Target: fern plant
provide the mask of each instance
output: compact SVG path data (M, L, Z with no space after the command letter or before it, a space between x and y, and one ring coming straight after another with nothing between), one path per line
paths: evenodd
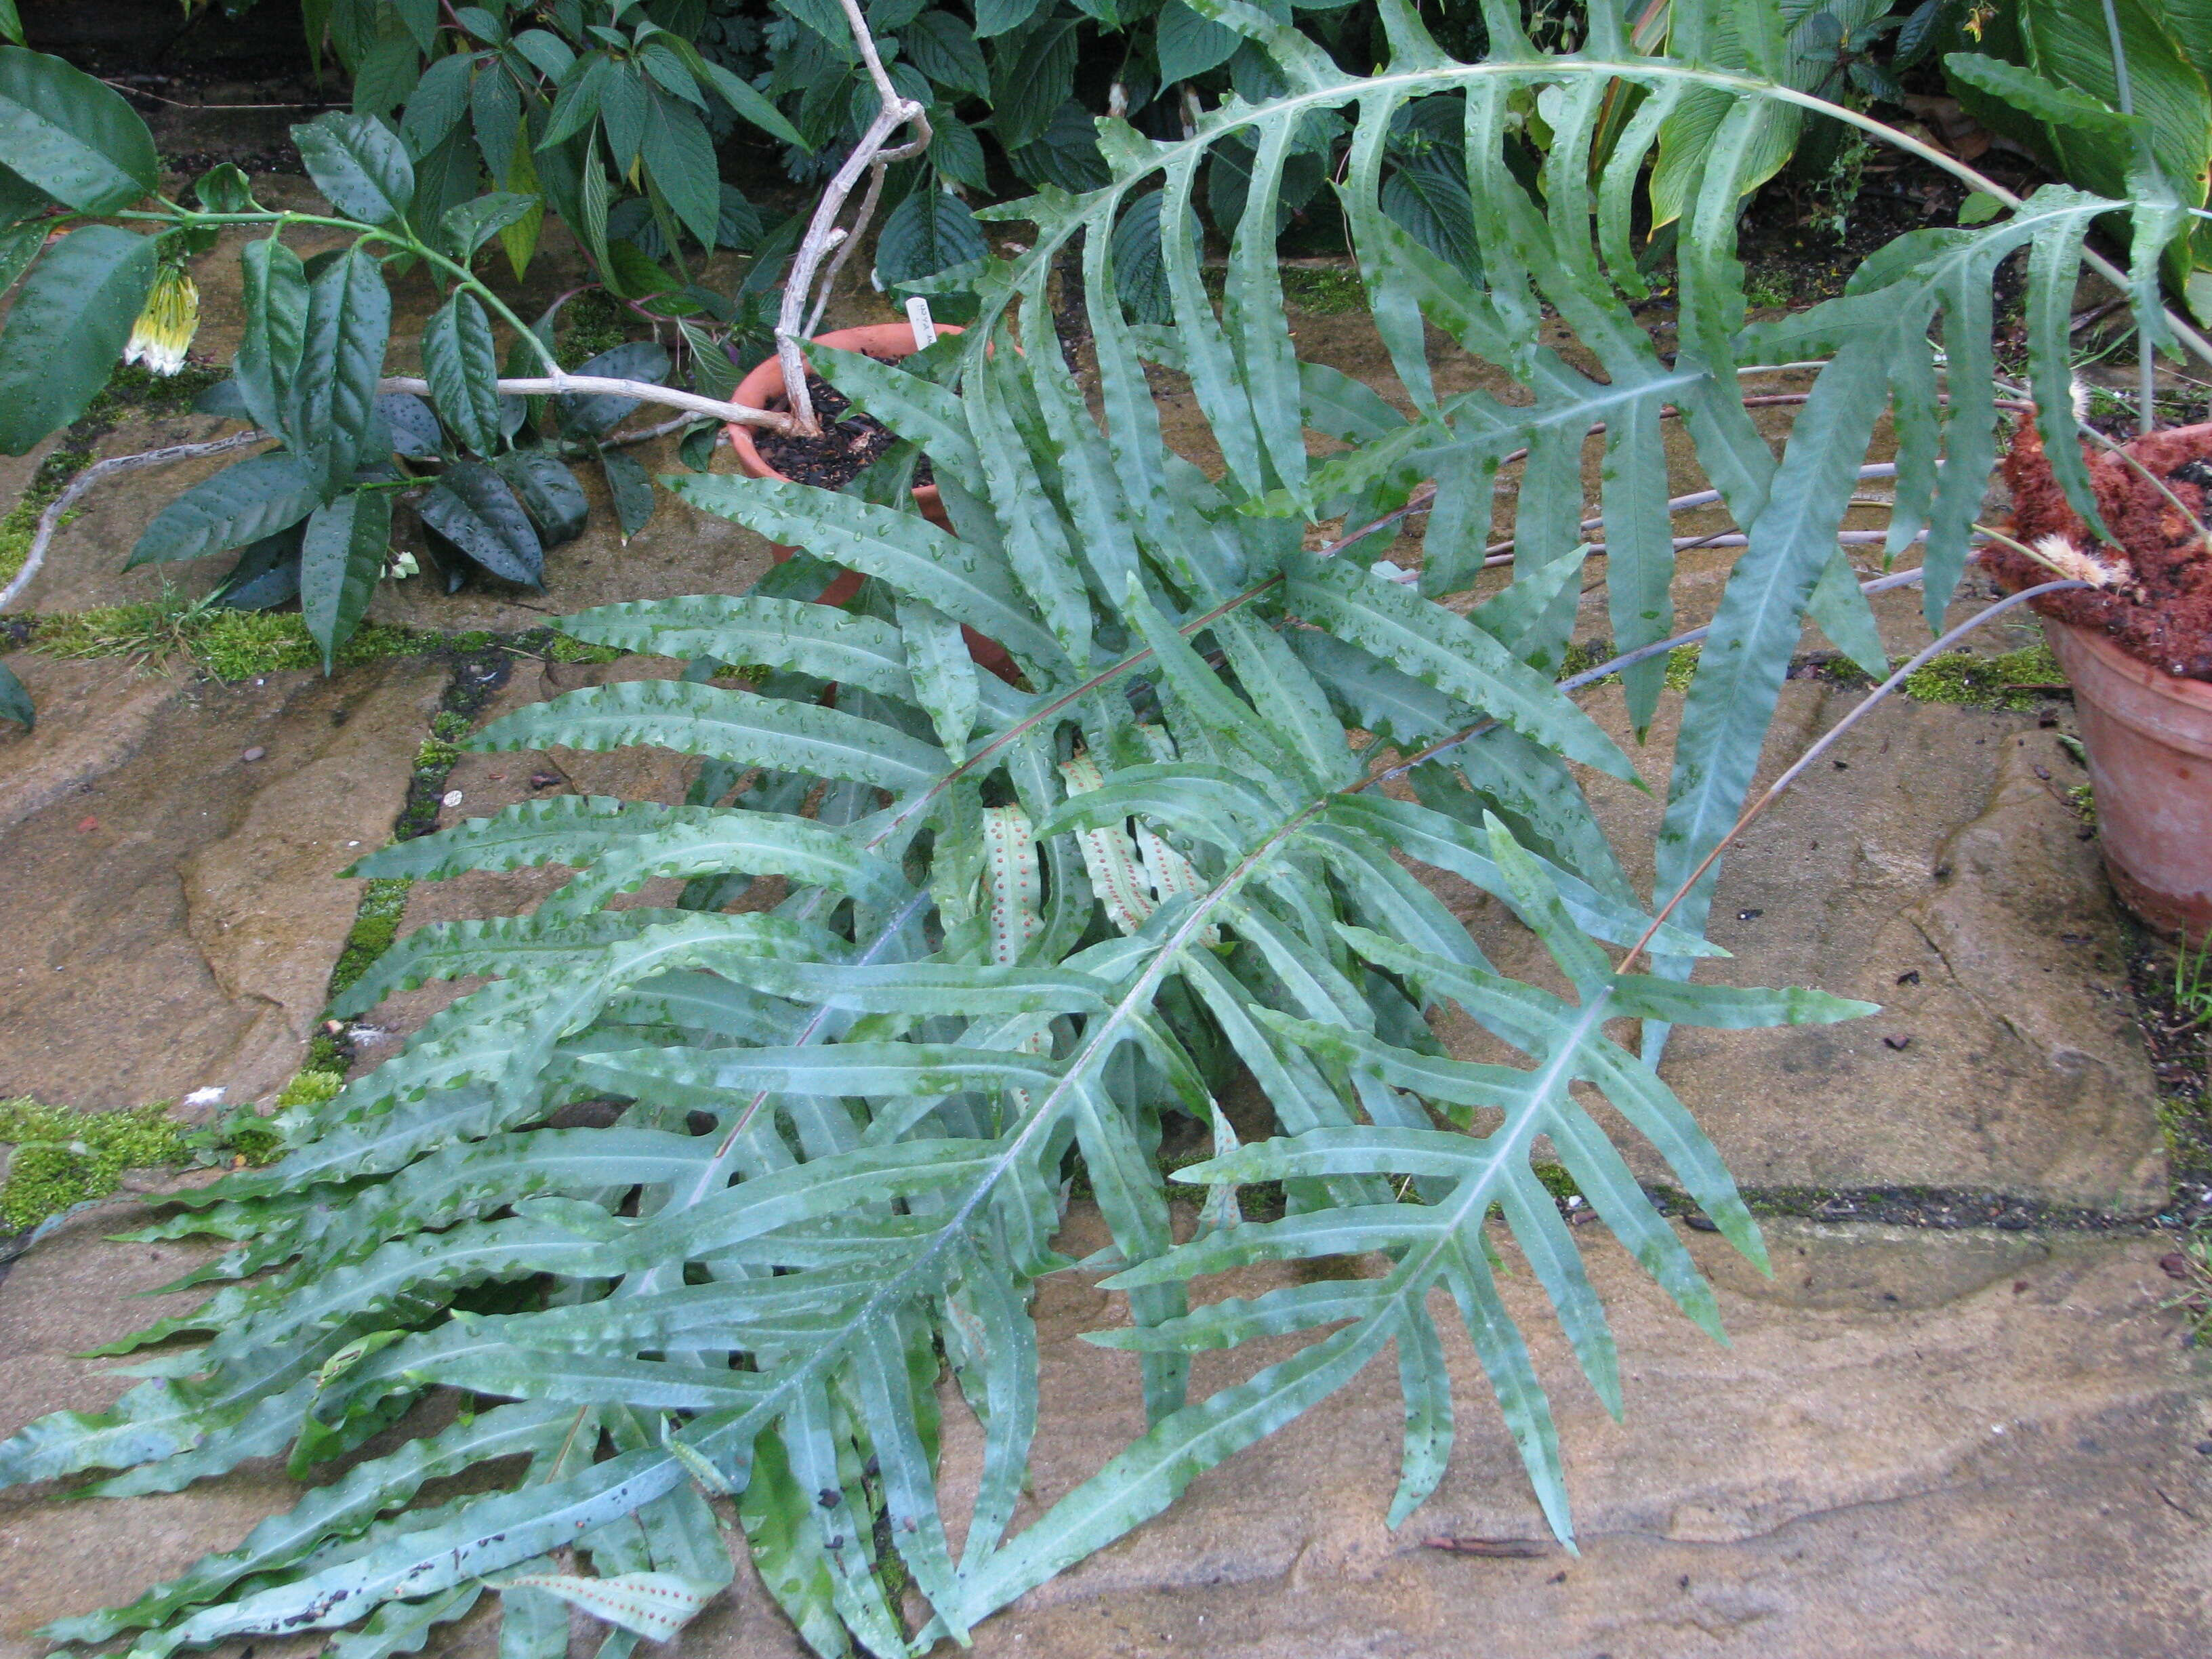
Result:
M825 350L823 372L907 441L868 498L729 477L675 483L696 504L810 550L749 593L604 607L564 623L580 638L686 659L684 678L576 690L487 726L481 748L665 746L698 758L688 804L538 800L375 854L356 873L422 878L553 863L574 874L531 914L422 928L352 989L349 1009L430 979L487 975L377 1070L288 1121L289 1156L195 1194L146 1236L232 1242L185 1282L218 1286L204 1305L114 1346L158 1349L112 1412L46 1417L0 1446L0 1481L106 1474L91 1492L166 1492L272 1455L304 1474L353 1453L442 1389L481 1405L400 1441L132 1604L64 1621L51 1634L155 1656L240 1635L345 1626L348 1659L410 1650L496 1588L509 1659L563 1652L566 1596L615 1624L604 1653L669 1632L732 1577L713 1498L727 1496L764 1582L818 1652L919 1653L1158 1513L1192 1480L1395 1352L1407 1424L1394 1523L1434 1490L1453 1443L1450 1387L1430 1293L1449 1292L1553 1528L1572 1539L1547 1395L1496 1285L1509 1233L1604 1403L1623 1404L1607 1318L1531 1155L1544 1139L1601 1218L1695 1322L1717 1333L1714 1297L1576 1085L1603 1095L1741 1252L1763 1264L1758 1231L1716 1152L1654 1067L1667 1027L1837 1020L1867 1010L1820 993L1692 984L1711 877L1692 880L1736 815L1805 616L1862 659L1881 650L1835 532L1883 416L1899 441L1897 549L1925 527L1931 616L1956 582L1991 453L1990 272L2026 246L2039 386L2063 389L2068 302L2082 233L2109 201L2048 189L1996 224L1905 236L1827 305L1750 329L1731 244L1742 178L1785 108L1867 122L1777 85L1628 52L1597 8L1587 57L1544 58L1492 7L1492 59L1456 63L1389 0L1390 64L1361 79L1239 0L1203 9L1273 53L1282 95L1224 106L1172 144L1104 124L1112 183L1008 209L1038 227L1029 251L985 274L980 324L911 373ZM1676 413L1747 538L1689 686L1650 899L1637 895L1583 793L1589 775L1634 781L1627 758L1555 682L1587 569L1580 453L1603 424L1605 585L1635 724L1656 708L1673 576L1661 422ZM1016 1532L1038 1388L1029 1295L1041 1274L1105 1270L1131 1321L1091 1340L1139 1356L1147 1432ZM1272 252L1283 161L1314 121L1348 135L1341 192L1374 313L1414 412L1294 356ZM1631 317L1630 198L1656 134L1689 96L1725 101L1683 216L1678 351L1663 356ZM1483 275L1439 260L1382 210L1379 162L1401 108L1455 103ZM1425 866L1490 892L1543 943L1564 990L1506 977L1414 872ZM1187 210L1199 166L1231 138L1249 147L1252 185L1216 313ZM1115 227L1157 213L1173 329L1132 327L1116 303ZM973 1519L953 1538L937 1496L941 1370L984 1443ZM1352 1252L1376 1255L1379 1273L1211 1302L1193 1284L1228 1267ZM1146 361L1187 372L1226 466L1214 479L1163 445ZM1044 278L1064 248L1079 248L1097 359L1095 410L1059 349ZM1778 455L1744 409L1742 366L1826 358ZM1215 1155L1175 1178L1204 1202L1198 1235L1177 1245L1156 1150L1172 1115L1209 1127ZM1194 1352L1307 1332L1307 1346L1201 1400L1186 1391ZM1468 611L1499 469L1519 458L1511 584ZM1369 568L1376 534L1434 480L1418 588ZM1075 1265L1053 1248L1077 1159L1114 1237L1105 1257ZM1514 376L1518 399L1437 391L1428 329ZM1450 1058L1427 1018L1449 1002L1524 1059L1513 1066ZM1276 1133L1242 1146L1218 1103L1243 1074L1266 1094ZM892 505L925 449L957 538ZM1553 141L1534 182L1513 169L1516 118L1540 105ZM809 603L835 564L873 578L849 614ZM426 1507L424 1484L498 1461L513 1474ZM1540 307L1555 308L1600 372L1536 343ZM890 1551L931 1611L912 1632L883 1583ZM976 671L963 625L1007 647L1018 684ZM1633 110L1594 176L1590 143L1609 98ZM1279 1182L1280 1218L1243 1219L1240 1188ZM2073 455L2066 398L2044 397L2050 453ZM659 878L684 881L674 908L617 906ZM2136 240L2140 294L2170 222ZM1342 516L1347 533L1311 553L1307 525ZM750 690L716 683L735 664L770 671Z

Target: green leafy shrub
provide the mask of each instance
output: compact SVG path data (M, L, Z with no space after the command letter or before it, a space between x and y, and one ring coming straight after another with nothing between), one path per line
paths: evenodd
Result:
M1951 88L1970 114L2036 155L2056 176L2101 194L2163 197L2152 211L2203 208L2212 176L2212 37L2200 12L2176 0L2104 0L2102 4L2077 4L2069 0L2020 0L2018 4L1990 8L1974 33L1943 59ZM2212 320L2212 225L2183 223L2165 250L2166 276L2202 320Z

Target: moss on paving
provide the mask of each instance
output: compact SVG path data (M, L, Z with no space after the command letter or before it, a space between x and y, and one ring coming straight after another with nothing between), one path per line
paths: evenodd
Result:
M106 1197L118 1189L126 1171L186 1165L267 1162L279 1148L277 1133L248 1106L235 1107L210 1128L194 1132L170 1117L168 1101L117 1110L94 1111L46 1104L25 1097L0 1101L0 1146L10 1149L0 1194L0 1233L21 1231L77 1205Z
M1600 641L1570 644L1564 654L1557 677L1563 679L1583 673L1619 654L1611 641ZM1664 684L1668 690L1686 690L1699 662L1699 646L1693 644L1676 647L1668 653ZM1615 683L1619 677L1616 673L1592 684L1600 685Z
M323 656L298 612L239 611L165 595L161 599L42 616L33 622L27 646L37 653L69 659L122 657L152 664L181 656L216 679L234 682L285 670L319 668ZM422 653L442 643L437 636L385 624L367 624L337 652L337 666L350 666L386 658Z
M395 941L413 881L403 877L368 880L355 921L330 975L328 1000L332 1001L353 986ZM316 1057L311 1054L310 1063L313 1066Z
M2027 713L2049 700L2065 678L2047 644L2039 643L2001 655L1983 656L1963 651L1936 658L1905 679L1902 690L1918 701Z
M591 289L577 295L561 309L562 326L556 344L555 356L563 369L574 370L587 359L625 343L629 337L625 313L620 304L602 289Z
M1285 301L1290 307L1311 315L1334 315L1364 308L1367 298L1364 284L1356 270L1339 267L1285 266L1279 274Z
M179 1164L188 1157L184 1128L168 1117L166 1103L109 1112L81 1112L21 1097L0 1102L0 1143L12 1147L5 1186L0 1188L0 1227L20 1231L74 1204L104 1196L116 1189L125 1170Z

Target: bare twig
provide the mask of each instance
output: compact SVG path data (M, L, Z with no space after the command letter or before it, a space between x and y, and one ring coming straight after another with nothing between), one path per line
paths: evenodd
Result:
M923 153L933 136L921 104L902 98L884 67L857 0L840 0L854 41L881 101L881 109L827 185L797 251L785 283L775 335L793 428L811 435L819 430L808 390L800 342L818 324L831 283L870 221L880 197L884 170L889 163ZM854 225L838 228L837 216L864 173L870 174L869 187ZM891 135L904 125L912 127L912 137L904 145L887 147ZM817 275L833 247L839 251L815 297Z
M81 470L58 496L44 509L38 522L22 568L0 592L0 611L3 611L23 592L39 571L62 519L78 499L98 480L118 473L184 459L217 454L269 441L269 434L253 430L210 441L170 446L147 452L105 459Z
M726 422L792 431L797 424L794 415L720 401L659 384L609 377L556 374L547 377L502 378L495 383L500 392L518 395L605 394L662 404ZM426 380L407 377L388 377L379 381L380 392L405 392L428 397L431 389Z

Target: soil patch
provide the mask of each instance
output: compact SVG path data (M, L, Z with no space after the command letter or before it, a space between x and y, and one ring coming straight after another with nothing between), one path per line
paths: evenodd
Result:
M2212 423L2153 433L2127 446L2144 472L2109 453L2085 454L2100 511L2132 564L2136 581L2127 590L2077 590L2032 601L2041 614L2104 634L2132 656L2179 678L2212 681L2212 562L2200 526L2212 497ZM2096 544L2055 480L2037 431L2023 425L2002 465L2013 497L2013 534L2026 542L2056 534L2086 552ZM1984 552L1984 562L2003 586L2013 592L2051 579L2048 568L2018 553L1997 546ZM2188 511L2185 515L2151 479L2161 479Z
M806 379L814 409L826 424L817 437L762 430L755 437L757 451L771 467L793 481L829 489L842 489L898 442L896 435L873 416L851 409L850 399L810 370ZM933 483L933 471L927 455L918 458L912 482L917 487ZM787 399L779 397L769 403L771 409L787 408ZM896 360L878 356L874 361L891 364Z

